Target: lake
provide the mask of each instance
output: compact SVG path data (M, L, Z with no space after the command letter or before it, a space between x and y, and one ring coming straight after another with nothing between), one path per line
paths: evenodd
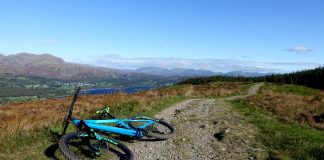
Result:
M97 88L81 90L80 95L84 95L103 94L107 94L124 93L130 93L128 94L135 93L141 91L149 90L153 88L150 86L135 86L133 87L126 87L110 88Z

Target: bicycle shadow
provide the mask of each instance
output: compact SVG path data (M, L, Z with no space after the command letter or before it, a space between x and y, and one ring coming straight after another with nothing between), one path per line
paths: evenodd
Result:
M46 148L46 150L44 152L45 156L50 159L56 160L60 160L56 155L57 152L59 148L59 146L56 142L55 144L53 144Z
M51 131L50 129L49 133L49 137L50 135L51 140L53 143L52 145L48 146L44 152L44 154L47 158L55 160L60 160L59 156L58 158L57 155L58 151L59 153L59 147L58 142L61 137L61 134L57 133L59 132Z
M65 159L61 153L59 149L58 140L62 137L60 133L50 131L51 142L55 143L46 148L46 150L44 152L45 156L50 159L54 160L58 160ZM82 154L87 155L88 157L92 157L91 156L87 150L83 150L82 149L84 148L77 148L82 150L81 150ZM74 143L70 143L70 145L77 147L77 146L81 145L80 142L72 142Z

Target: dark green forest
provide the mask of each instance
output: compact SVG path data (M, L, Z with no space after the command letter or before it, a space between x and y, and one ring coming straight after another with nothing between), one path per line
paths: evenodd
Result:
M291 73L281 74L274 74L266 76L256 77L239 77L223 76L201 77L194 78L190 78L179 83L182 84L194 84L194 85L210 83L210 82L225 81L232 82L236 81L253 82L266 82L279 83L290 84L306 86L311 88L320 89L324 89L324 67L318 67L318 68L307 70L299 71Z

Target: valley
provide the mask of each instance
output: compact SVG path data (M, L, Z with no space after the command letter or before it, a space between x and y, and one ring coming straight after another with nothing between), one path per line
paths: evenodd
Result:
M37 0L20 1L9 0L0 2L0 18L2 22L0 26L0 160L78 160L82 159L167 160L324 160L324 1L291 0L245 1L240 0L226 1L209 0L205 1L189 0L168 1L162 0L130 0L116 1L94 0L90 1L60 0L51 1Z

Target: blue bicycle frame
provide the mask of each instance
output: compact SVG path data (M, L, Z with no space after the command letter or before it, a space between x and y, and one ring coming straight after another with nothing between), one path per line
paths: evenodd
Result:
M71 103L67 110L63 123L63 130L62 135L64 135L68 126L69 122L71 122L79 129L77 130L81 130L84 128L90 133L95 130L97 131L101 131L109 133L113 133L121 135L125 135L134 137L139 138L143 137L145 135L143 135L145 128L161 120L144 116L138 116L133 119L134 118L128 119L123 119L121 120L113 116L109 113L109 108L107 108L101 111L97 111L96 113L102 113L106 116L112 117L108 119L91 120L93 119L83 120L72 117L73 107L78 97L78 95L81 89L82 88L78 87L75 93ZM141 124L142 125L134 127L131 123L134 122L141 122ZM116 124L115 126L109 125L104 125L107 124Z
M143 132L142 134L143 129L155 123L155 120L153 119L136 120L128 119L123 119L121 120L117 118L104 120L82 120L76 118L72 118L72 121L75 126L80 126L81 122L82 121L83 121L85 125L86 125L90 128L97 130L113 133L130 136L137 137L139 138L143 136ZM135 128L130 127L127 123L129 123L130 122L140 122L145 124L140 125ZM124 128L105 125L103 124L111 124L114 123L118 125L118 126L122 126Z

